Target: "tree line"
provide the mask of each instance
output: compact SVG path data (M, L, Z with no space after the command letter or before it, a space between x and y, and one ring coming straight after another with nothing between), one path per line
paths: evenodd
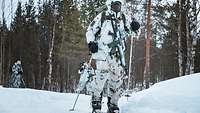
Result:
M200 4L198 0L178 0L171 4L166 1L162 0L157 0L159 1L154 2L152 6L152 16L151 14L152 21L151 25L152 31L150 54L150 73L149 80L150 84L153 84L157 82L190 74L200 72L200 64L199 60L200 56L200 43L199 19L198 19L200 7L199 6ZM145 26L141 31L140 38L135 41L135 47L134 54L135 56L133 62L133 73L132 80L131 84L133 88L137 86L141 89L145 87L144 80L145 80L144 76L145 56L145 49L146 37L145 35L147 26L145 22L147 13L146 12L147 1L143 5L144 11L142 11L144 15L142 19L143 25ZM167 2L166 4L162 4L162 2Z

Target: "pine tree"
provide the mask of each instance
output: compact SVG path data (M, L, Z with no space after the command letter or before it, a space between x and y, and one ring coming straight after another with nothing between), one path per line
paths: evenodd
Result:
M14 19L11 24L11 30L13 34L12 37L13 38L12 42L13 50L12 48L13 56L12 54L13 60L20 59L22 58L23 46L22 48L23 42L23 33L25 30L24 31L25 17L23 15L22 5L21 2L18 2L18 4Z
M20 59L20 60L23 59L23 52L24 54L23 50L25 41L24 38L25 26L24 28L25 22L25 17L23 16L24 12L22 8L22 6L21 2L18 2L17 8L16 10L14 19L11 24L10 31L10 35L9 40L11 41L9 41L11 49L11 58L10 56L11 62L10 61L9 65L8 69L11 70L11 68L14 63L15 62ZM12 73L9 73L9 77L11 74ZM9 72L11 72L10 70Z
M38 46L39 46L38 41L38 26L36 22L36 11L33 0L29 0L25 5L25 7L23 16L25 17L25 22L24 27L25 29L23 38L26 43L22 45L24 45L24 50L25 52L23 54L23 59L22 59L24 67L24 75L29 75L27 76L26 76L27 86L31 87L36 88L36 83L38 83L38 64L39 64L38 57L39 53Z
M81 16L80 14L81 18L81 21L84 27L87 27L97 14L98 13L100 13L96 11L97 9L103 7L101 6L105 5L105 1L107 0L83 0L81 4L82 4L81 7Z
M1 34L0 32L1 42L1 73L2 71L1 76L2 74L0 81L2 80L2 84L5 85L8 83L6 81L9 79L10 73L9 74L10 70L11 61L11 57L10 53L11 55L10 36L10 32L6 24L6 21L4 17L3 19L3 23L1 27L0 28Z
M81 27L80 18L80 13L77 8L74 2L70 0L64 0L59 3L58 17L59 22L58 25L58 29L57 33L60 34L59 38L60 39L56 41L58 46L60 47L56 49L56 53L60 54L59 55L59 59L62 59L62 62L60 62L60 66L61 65L63 64L64 67L64 69L62 68L65 74L60 76L61 86L61 90L68 89L73 89L75 84L74 84L78 78L77 75L77 70L74 69L78 69L78 64L80 60L77 55L85 52L84 49L86 48L85 44L84 31L82 25ZM67 64L66 65L62 63L64 62L63 61ZM76 55L76 58L74 58L74 55ZM74 83L70 83L71 80Z
M70 0L64 0L63 3L63 24L64 24L63 28L63 32L65 36L66 40L67 41L73 45L70 46L77 45L81 45L79 44L83 43L82 37L84 36L83 31L82 32L83 27L81 26L79 18L80 18L80 13L74 4L75 3Z
M6 47L7 47L6 42L8 35L8 29L6 23L6 19L5 21L4 15L2 20L3 20L1 27L0 25L0 38L1 36L0 43L1 52L0 54L1 54L0 58L1 58L0 62L1 60L0 64L1 62L0 67L1 73L0 80L0 84L5 84L6 82L7 76L5 76L7 73L6 65L7 61L6 63L7 59L6 54L7 54Z
M161 73L159 78L162 80L164 80L172 78L177 77L178 73L178 57L177 53L178 49L177 50L178 44L178 30L177 32L178 20L177 22L178 13L177 9L176 4L171 5L173 6L164 5L164 6L159 5L154 9L156 12L155 16L160 19L156 19L160 21L158 21L158 27L157 27L160 31L157 31L156 34L160 38L162 42L162 46L160 54L160 58L161 60L160 65L161 63L160 69L160 73ZM170 15L169 17L165 16L168 12ZM165 31L167 31L162 33L164 34L161 34L161 31ZM165 23L167 24L164 24Z
M42 84L41 88L44 89L48 89L48 88L50 85L48 77L48 72L49 68L48 61L49 49L50 51L52 37L54 21L54 15L53 3L51 1L47 1L43 3L43 5L39 7L39 12L40 12L38 16L39 32L39 41L40 43L39 48L40 46L40 50L41 56L40 54L41 62L41 71L42 69L41 76L42 74L40 81Z

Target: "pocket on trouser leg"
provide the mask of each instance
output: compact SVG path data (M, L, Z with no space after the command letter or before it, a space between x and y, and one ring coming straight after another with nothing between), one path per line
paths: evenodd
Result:
M95 95L96 96L100 96L101 92L102 92L108 78L107 75L108 77L107 73L103 73L97 72L95 73L98 75L94 76L93 80L89 83L87 87L87 91L91 94L91 93Z

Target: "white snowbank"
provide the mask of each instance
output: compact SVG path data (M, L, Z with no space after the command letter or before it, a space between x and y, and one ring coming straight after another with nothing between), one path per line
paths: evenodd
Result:
M126 97L121 98L119 103L121 111L120 113L200 113L200 74L195 74L173 79L158 83L146 90L133 94L132 93L132 97L128 98L128 102ZM46 91L42 91L30 89L20 89L6 88L0 87L0 113L90 113L92 109L90 105L90 96L80 95L80 97L75 108L75 111L68 111L72 108L77 95L75 94L58 93ZM107 107L106 106L106 100L104 97L103 104L103 109L102 111L106 112Z
M158 83L154 85L150 88L132 95L132 96L125 104L121 105L122 111L122 113L200 113L200 87L199 89L200 83L200 74L192 74L194 75L189 75L173 79ZM120 101L124 101L123 99Z
M77 96L77 94L73 94L67 93L69 94L63 93L58 93L46 91L37 90L29 89L22 89L6 88L0 87L0 113L87 113L91 112L92 109L90 105L90 96L80 94L77 104L75 108L75 111L69 111L73 106L75 100ZM104 104L103 109L105 112L107 108L107 107ZM105 104L106 99L103 100Z

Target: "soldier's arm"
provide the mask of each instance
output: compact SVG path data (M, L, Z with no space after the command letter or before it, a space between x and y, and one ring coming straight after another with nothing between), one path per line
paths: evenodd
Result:
M98 14L90 24L87 30L86 35L87 43L94 42L95 40L95 35L101 28L101 14L102 13Z
M128 32L130 32L130 30L135 32L136 31L140 28L140 24L139 23L135 18L131 17L131 18L126 15L125 14L126 20L126 26L128 30L129 31L125 30Z
M134 18L132 18L131 21L130 26L132 31L137 31L140 27L140 25L138 21Z

